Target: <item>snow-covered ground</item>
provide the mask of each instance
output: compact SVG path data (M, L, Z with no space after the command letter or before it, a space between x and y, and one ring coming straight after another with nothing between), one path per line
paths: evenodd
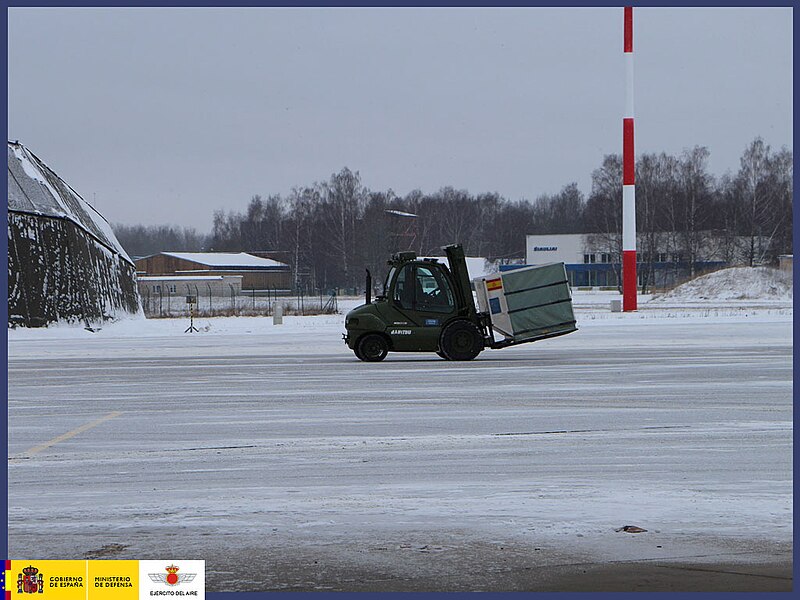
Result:
M184 334L188 320L133 320L109 325L95 333L68 327L9 332L9 545L12 558L158 558L168 556L206 559L209 590L354 589L340 573L347 567L363 581L405 581L426 573L480 570L464 558L467 548L490 548L485 568L502 572L501 550L534 567L585 561L792 562L792 300L750 299L700 303L643 298L637 314L611 313L608 304L615 293L579 292L574 295L579 331L565 337L484 353L471 363L451 363L427 354L392 354L381 364L362 363L342 344L343 316L285 317L283 325L273 325L271 318L218 318L196 320L200 333ZM631 535L614 529L635 524L648 532ZM361 302L341 300L343 310Z

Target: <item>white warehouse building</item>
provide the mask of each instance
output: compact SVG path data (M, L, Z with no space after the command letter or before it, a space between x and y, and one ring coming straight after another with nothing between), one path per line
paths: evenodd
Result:
M526 236L526 265L536 265L558 262L565 263L570 284L574 287L618 287L621 277L619 252L615 250L619 241L616 237L602 234L575 233L571 234L539 234ZM639 286L662 287L674 284L687 276L690 271L686 258L679 250L678 234L665 232L658 235L658 248L652 256L640 251L637 255L637 274ZM711 231L702 236L703 241L694 262L694 272L714 270L727 265L721 239Z

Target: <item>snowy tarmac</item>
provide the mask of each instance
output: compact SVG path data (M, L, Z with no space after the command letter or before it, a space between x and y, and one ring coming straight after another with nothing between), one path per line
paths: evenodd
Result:
M381 364L360 363L341 341L343 316L287 317L281 327L266 318L202 319L199 334L184 334L184 319L113 324L96 333L67 328L39 331L9 331L9 545L11 558L205 558L208 591L315 590L605 589L591 574L606 566L620 572L607 589L710 589L707 573L726 572L726 589L791 589L792 551L792 304L714 309L646 305L634 315L611 314L604 305L576 297L579 332L560 338L484 353L471 363L451 363L426 354L392 354ZM620 565L658 571L643 588ZM648 530L634 534L614 530L627 524Z

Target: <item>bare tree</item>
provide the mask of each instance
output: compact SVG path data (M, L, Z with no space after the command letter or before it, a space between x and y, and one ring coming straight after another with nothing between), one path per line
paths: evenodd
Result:
M775 209L776 225L775 232L771 241L773 258L782 254L791 254L793 250L793 231L792 227L793 211L793 155L791 151L784 147L771 158L770 165L775 187Z
M289 251L293 277L293 286L296 290L300 285L300 275L305 269L308 263L312 260L308 246L311 236L310 226L313 207L317 198L317 192L312 188L293 188L288 198L288 215L282 230L284 234L282 238L283 248Z
M668 203L670 198L674 196L677 164L674 158L663 153L659 154L643 154L637 163L636 170L637 247L639 252L637 257L640 265L638 272L642 280L642 293L646 293L650 287L656 284L656 266L662 257L665 224L663 220L663 209Z
M707 148L697 146L692 149L684 151L678 163L678 189L682 213L680 221L680 236L682 253L686 261L690 276L694 278L703 240L703 231L705 227L711 200L712 179L707 170L707 162L709 155Z
M360 217L366 200L366 191L361 183L359 173L350 171L346 166L338 173L331 176L330 180L323 185L323 217L328 229L326 237L330 248L334 255L338 257L342 283L346 286L353 286L355 281L353 276L352 263L356 255L356 222Z
M613 266L618 282L618 287L621 291L621 275L622 237L621 233L622 225L622 161L620 155L608 155L604 157L602 166L592 173L592 191L586 205L584 220L587 230L589 243L611 257Z

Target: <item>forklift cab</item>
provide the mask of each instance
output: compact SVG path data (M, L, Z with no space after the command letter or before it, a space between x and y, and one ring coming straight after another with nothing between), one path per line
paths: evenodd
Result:
M392 268L387 277L384 294L394 304L395 308L406 314L414 312L429 313L440 316L453 314L456 309L455 298L452 284L442 265L434 261L412 262Z
M391 340L392 349L398 351L436 351L440 327L455 315L457 310L453 284L445 267L434 261L414 261L394 266L387 277L385 292L387 310L385 314L388 327L386 332Z

